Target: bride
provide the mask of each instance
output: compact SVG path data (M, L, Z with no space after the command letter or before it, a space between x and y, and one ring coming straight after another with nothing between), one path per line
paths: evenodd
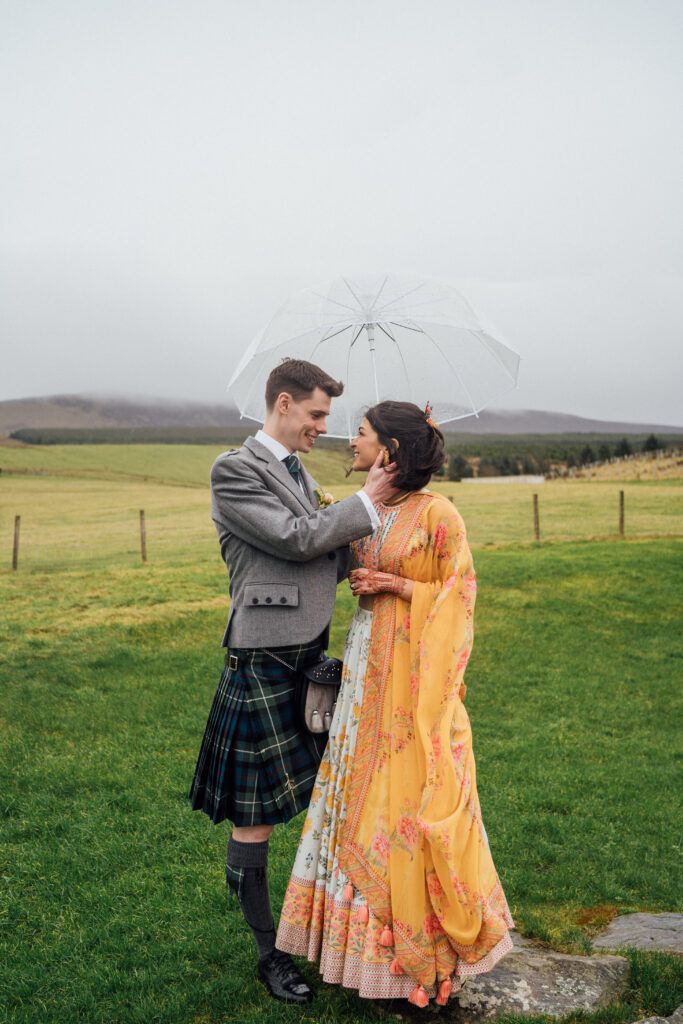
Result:
M354 470L367 472L381 450L396 467L396 486L402 489L393 503L376 505L381 525L372 535L353 544L352 590L360 599L344 648L342 684L327 746L316 781L282 911L277 938L277 948L318 961L324 981L354 989L366 998L404 997L423 1007L432 996L442 1006L470 975L487 972L513 947L508 930L514 926L491 856L478 802L470 723L464 705L464 671L471 652L476 581L463 522L450 501L425 487L444 461L443 436L429 413L409 403L387 401L370 408L351 444Z

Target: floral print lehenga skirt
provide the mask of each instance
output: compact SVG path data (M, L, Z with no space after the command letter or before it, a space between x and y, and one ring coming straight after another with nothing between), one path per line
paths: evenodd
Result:
M344 673L328 744L320 768L305 821L284 904L277 936L277 948L319 963L323 981L356 990L364 998L408 998L415 987L415 981L406 975L396 975L390 970L395 951L382 943L383 926L368 910L363 896L356 889L351 896L348 880L338 864L337 849L338 826L346 814L345 784L354 755L371 632L372 612L358 608L351 623L344 651ZM436 986L425 991L431 999L437 992ZM479 972L494 965L479 962Z
M338 825L346 815L345 784L354 755L371 634L372 612L358 607L350 626L343 655L344 672L328 743L317 777L286 896L277 936L277 948L319 962L324 981L358 990L361 996L369 998L408 997L416 982L408 977L389 974L394 950L381 944L382 926L368 911L362 894L346 892L348 881L339 866L337 856Z

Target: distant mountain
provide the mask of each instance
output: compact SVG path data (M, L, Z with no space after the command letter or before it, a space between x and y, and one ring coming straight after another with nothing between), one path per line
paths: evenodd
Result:
M219 405L152 398L135 398L80 395L61 395L56 396L0 401L0 436L6 436L16 430L28 428L78 428L82 429L152 427L206 427L251 429L254 421L241 419L238 410L227 400ZM639 434L682 434L683 428L658 424L627 423L595 420L562 413L528 410L520 411L486 410L478 416L443 425L446 434L549 434L572 433Z
M157 398L136 398L77 395L56 396L0 401L0 435L7 435L16 430L28 428L68 428L83 429L149 427L220 427L233 428L244 424L237 409L229 404L211 405L202 403L174 401Z
M484 410L479 416L445 424L444 433L493 434L513 435L524 434L602 433L607 434L683 434L683 427L658 424L649 424L596 420L568 414L534 410Z

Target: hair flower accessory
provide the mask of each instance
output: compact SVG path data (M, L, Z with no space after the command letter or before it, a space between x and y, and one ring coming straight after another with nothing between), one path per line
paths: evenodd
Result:
M439 427L439 424L434 422L433 417L433 410L428 401L427 402L424 413L426 420L429 425L435 429Z
M316 488L314 492L318 501L318 508L324 508L329 507L334 501L333 494L326 492L321 488Z

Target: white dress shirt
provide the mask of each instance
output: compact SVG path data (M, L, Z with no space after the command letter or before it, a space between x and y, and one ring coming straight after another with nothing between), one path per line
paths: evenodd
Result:
M292 453L280 442L266 433L260 428L254 436L257 441L265 446L279 461L283 461ZM364 491L361 490L357 492L364 504L370 516L373 530L378 528L381 524L376 511L370 499ZM299 485L303 492L306 493L301 475L299 478Z

